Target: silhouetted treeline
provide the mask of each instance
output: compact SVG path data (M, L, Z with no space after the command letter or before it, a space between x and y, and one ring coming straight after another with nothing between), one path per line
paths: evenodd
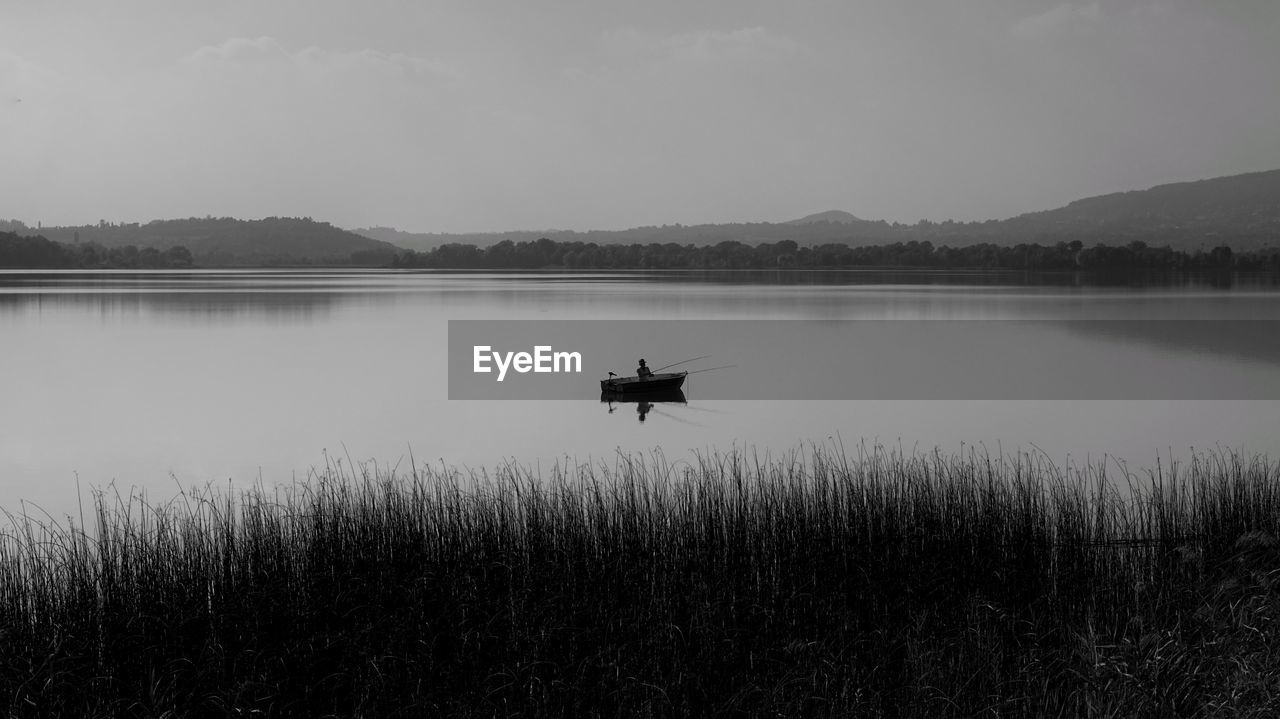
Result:
M22 236L15 233L0 232L0 267L8 268L95 269L99 268L146 269L187 268L193 265L192 253L184 246L172 246L162 251L153 247L139 248L133 245L109 248L96 243L69 245L52 241L40 236Z
M1008 269L1013 270L1083 270L1106 269L1186 270L1223 269L1280 271L1280 250L1270 249L1236 253L1226 246L1188 252L1134 242L1121 246L1096 245L1088 248L1081 241L1061 242L1052 245L1022 244L1007 246L985 243L960 247L934 246L930 241L864 246L830 243L804 248L791 241L750 245L730 240L709 246L666 244L599 245L595 243L559 242L543 238L527 242L504 241L486 248L451 243L426 252L407 251L396 257L393 266L402 268L503 269L565 268L570 269L749 269L772 268L899 267Z
M243 220L227 217L205 217L154 221L146 223L114 223L103 220L95 225L29 227L17 221L0 222L0 228L28 235L37 234L55 242L76 247L86 244L94 244L114 250L132 245L139 247L153 247L163 252L175 246L188 247L196 266L294 266L301 265L386 267L401 249L385 242L368 238L310 218L269 217L257 220Z

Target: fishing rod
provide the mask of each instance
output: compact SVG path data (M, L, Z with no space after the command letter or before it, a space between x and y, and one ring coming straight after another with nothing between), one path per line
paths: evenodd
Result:
M709 358L711 356L702 356L685 360L664 366L652 371L656 373L668 368L703 359Z
M729 368L734 368L738 365L726 365L717 367L701 369L699 370L689 371L688 374L693 374L705 372L722 369Z

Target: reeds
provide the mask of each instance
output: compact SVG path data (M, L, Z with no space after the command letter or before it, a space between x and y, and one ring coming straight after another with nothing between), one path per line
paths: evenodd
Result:
M90 529L20 516L0 541L0 707L9 715L346 715L703 716L707 715L984 716L1264 716L1280 699L1280 465L1223 451L1138 475L1112 463L1065 469L1037 456L906 454L876 447L855 452L816 446L778 457L735 451L670 463L661 454L555 468L544 478L511 463L488 474L414 465L409 471L331 462L301 483L271 490L187 492L163 505L97 494Z

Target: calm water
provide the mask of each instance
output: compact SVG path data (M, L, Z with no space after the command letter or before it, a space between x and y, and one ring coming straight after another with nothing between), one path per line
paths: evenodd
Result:
M1008 372L1053 375L1052 357L1069 357L1080 382L1106 381L1109 367L1148 367L1196 382L1217 381L1240 397L1257 385L1260 396L1280 396L1275 337L1212 339L1162 329L1170 319L1280 320L1280 287L1246 279L1099 285L1052 277L1029 286L984 274L679 275L595 274L405 274L386 272L0 272L0 508L14 511L22 500L37 502L55 516L76 511L76 487L142 487L154 498L168 498L177 484L288 482L327 458L408 465L410 450L417 460L478 467L510 461L546 468L558 461L612 463L618 453L661 451L670 459L689 458L695 450L749 446L777 454L807 443L877 444L950 451L981 443L994 450L1039 449L1060 461L1112 455L1139 466L1215 445L1280 456L1280 400L992 400L738 401L699 399L735 370L691 377L686 404L603 403L599 401L448 401L445 330L449 319L1027 319L1150 320L1154 331L1076 331L1009 343ZM746 373L750 357L717 355L715 336L696 347L619 346L619 367L629 371L639 350L655 364L712 353L705 365L738 363ZM899 368L916 361L882 346L868 361ZM772 346L773 354L804 353L805 347ZM940 339L930 356L946 358L951 348Z

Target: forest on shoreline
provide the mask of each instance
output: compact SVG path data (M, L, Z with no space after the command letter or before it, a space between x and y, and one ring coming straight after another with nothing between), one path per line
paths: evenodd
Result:
M426 252L406 251L395 258L393 268L484 269L770 269L778 268L819 269L860 267L957 268L1053 271L1066 270L1207 270L1280 271L1280 248L1235 252L1227 245L1191 252L1134 241L1120 247L1098 244L1088 247L1079 240L1048 245L1025 243L1009 246L986 243L958 247L915 241L863 246L829 243L809 247L789 240L753 245L730 240L708 246L665 244L600 245L595 243L561 242L543 238L535 241L515 242L507 240L485 248L462 244L448 244Z
M153 247L138 248L135 244L109 248L97 243L88 243L69 245L52 241L40 236L22 236L15 233L0 233L0 268L61 269L181 269L194 267L192 252L184 246L175 246L162 251Z
M164 249L128 245L109 247L94 242L67 244L39 237L0 231L0 268L51 269L179 269L202 267L358 266L409 269L721 269L952 268L1045 271L1139 270L1176 271L1226 270L1280 272L1280 249L1270 248L1238 252L1226 245L1191 252L1134 241L1122 246L1098 244L1088 247L1080 240L1050 244L1025 243L1009 246L986 243L955 247L918 241L862 246L834 243L803 247L790 240L752 245L735 240L707 246L667 244L602 245L592 242L560 242L546 238L517 242L506 240L487 247L451 243L423 252L404 250L395 255L384 251L356 252L314 264L309 258L262 254L255 256L196 256L184 245L172 245Z
M386 267L401 248L308 218L270 217L258 220L241 220L227 216L153 221L145 224L101 222L92 226L31 228L17 221L0 221L0 267L55 269L139 269L205 267L236 267L343 266Z

